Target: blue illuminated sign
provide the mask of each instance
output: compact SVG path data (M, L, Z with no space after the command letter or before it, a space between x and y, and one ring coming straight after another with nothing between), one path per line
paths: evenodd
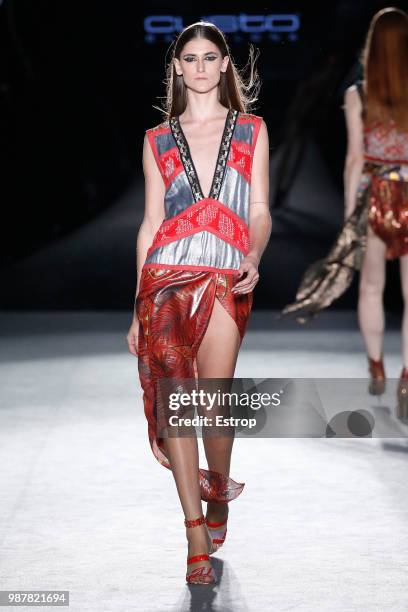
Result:
M201 20L211 22L218 26L221 30L227 34L248 34L250 39L255 38L259 41L259 37L265 35L272 40L281 40L283 36L288 40L292 41L297 40L298 34L300 27L300 18L298 14L292 13L285 14L280 13L265 15L251 15L240 13L242 14L224 14L203 16ZM183 29L184 25L182 16L176 15L149 15L144 18L145 37L148 42L154 42L158 36L166 38L179 32Z

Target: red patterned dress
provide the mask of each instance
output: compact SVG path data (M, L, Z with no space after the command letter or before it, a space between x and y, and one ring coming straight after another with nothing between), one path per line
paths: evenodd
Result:
M388 125L378 122L375 126L364 127L364 164L357 193L355 209L345 222L327 256L315 262L306 269L302 278L293 303L287 305L282 311L282 317L294 317L299 323L305 323L329 306L347 290L353 279L355 272L361 270L367 243L367 235L368 225L382 239L386 247L386 259L394 259L408 254L408 133L398 129L392 120ZM366 103L363 82L359 81L356 86L361 98L363 122L366 115Z
M379 123L364 131L365 154L366 166L371 172L371 181L369 197L368 221L373 230L386 244L386 259L394 259L408 254L408 134L400 131L392 120L388 125Z
M237 280L235 276L242 260L249 251L249 210L252 160L262 118L229 109L220 144L212 185L208 198L203 194L189 148L178 117L173 117L146 132L165 186L164 204L165 218L153 239L142 270L139 292L136 299L136 311L139 322L138 365L150 445L157 460L171 470L170 462L166 455L158 411L159 400L158 383L166 379L197 379L196 356L210 319L215 298L219 301L236 323L242 342L252 306L253 293L234 295L231 290ZM202 500L228 502L240 494L244 485L220 473L200 468L199 477Z

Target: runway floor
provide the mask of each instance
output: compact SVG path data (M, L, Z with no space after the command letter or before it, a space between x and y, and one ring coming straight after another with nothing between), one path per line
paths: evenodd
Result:
M235 440L231 476L246 485L242 495L231 503L227 542L213 558L219 581L215 587L189 587L184 583L186 554L185 529L172 474L157 463L150 451L135 358L128 353L125 338L130 319L127 313L0 313L0 382L1 386L0 475L0 589L5 590L70 590L70 610L103 612L270 611L408 611L407 587L408 547L407 437L387 439L265 438ZM338 323L304 329L274 325L267 312L255 318L241 349L236 377L366 377L366 361L361 339L354 320L339 316ZM385 347L387 374L397 378L401 365L398 328L388 330Z

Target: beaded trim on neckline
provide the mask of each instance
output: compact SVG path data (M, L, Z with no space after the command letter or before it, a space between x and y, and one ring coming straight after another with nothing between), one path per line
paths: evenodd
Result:
M232 138L238 116L238 111L230 108L227 114L216 162L214 174L208 198L214 199L218 200L222 185L227 161L229 155ZM189 182L194 200L196 202L206 198L203 193L188 143L185 135L180 123L179 117L172 117L169 122L171 130L179 150L181 160Z

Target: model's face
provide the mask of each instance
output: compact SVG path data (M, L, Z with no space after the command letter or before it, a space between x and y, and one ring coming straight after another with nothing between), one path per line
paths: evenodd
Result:
M185 85L196 92L205 93L218 85L221 72L225 72L229 61L228 56L222 57L221 52L215 44L206 39L201 38L197 38L190 41L183 47L179 59L175 58L174 61L177 74L182 75Z

